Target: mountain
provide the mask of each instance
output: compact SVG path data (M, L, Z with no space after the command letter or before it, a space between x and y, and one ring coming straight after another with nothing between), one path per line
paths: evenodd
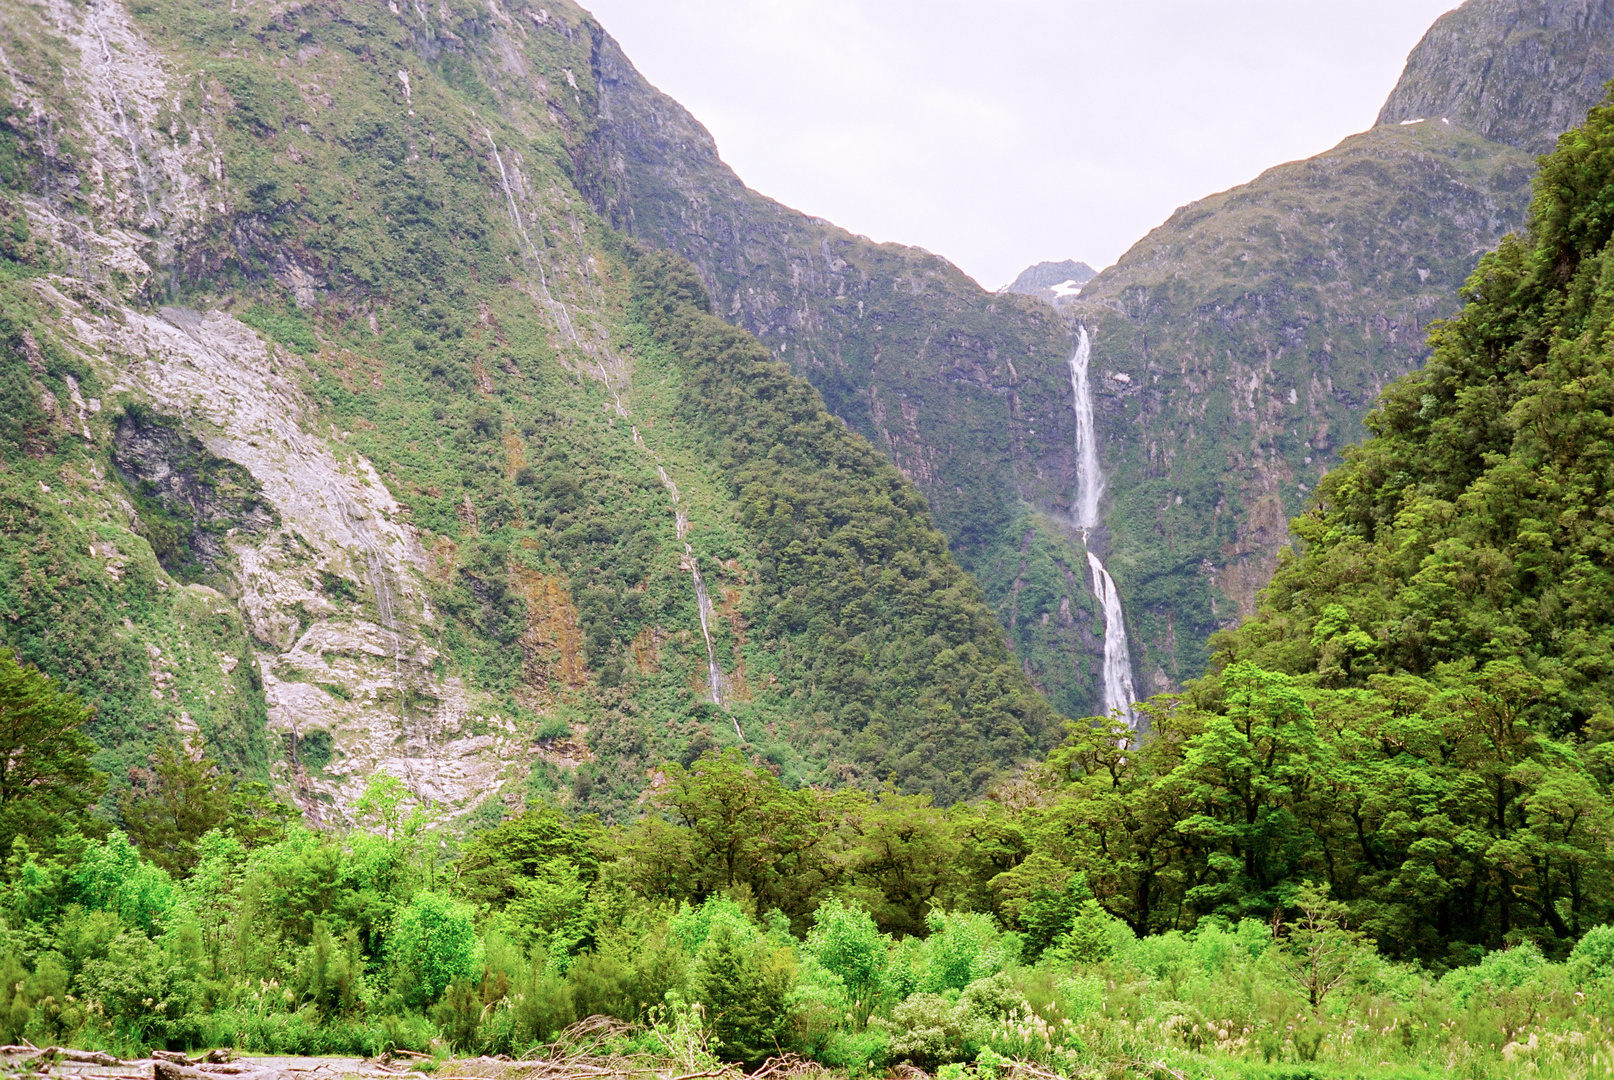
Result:
M958 559L981 581L1027 674L1058 708L1074 715L1102 710L1099 668L1104 629L1071 509L1077 471L1069 363L1078 324L1092 334L1099 435L1108 496L1104 523L1089 539L1110 564L1128 613L1140 693L1169 689L1204 668L1206 635L1248 614L1289 539L1285 524L1344 446L1363 437L1361 421L1380 389L1425 360L1424 328L1456 310L1456 290L1481 254L1523 223L1533 162L1501 125L1551 135L1573 123L1596 99L1596 65L1610 52L1600 15L1571 3L1475 2L1443 19L1413 54L1381 125L1310 161L1281 166L1248 185L1184 208L1076 295L1058 296L1051 287L1078 280L1080 264L1035 266L1005 293L987 295L949 264L917 249L875 244L752 193L722 162L710 137L690 115L639 77L604 30L595 32L590 63L599 89L598 117L574 163L583 189L604 218L641 241L688 257L714 295L720 316L751 331L824 394L828 406L885 453L925 494ZM1444 87L1451 103L1423 118L1399 115ZM1056 302L1069 325L1065 333L1021 292Z
M1406 71L1378 117L1379 126L1440 117L1489 139L1539 155L1552 151L1557 135L1582 122L1589 107L1600 100L1614 73L1614 52L1608 45L1614 34L1614 5L1604 0L1472 0L1438 20L1409 57Z
M1091 593L1086 559L1067 520L1076 483L1075 432L1068 363L1076 345L1072 328L1045 304L1016 292L988 293L947 260L914 247L873 242L752 192L721 160L712 137L684 108L645 81L602 27L588 21L591 96L580 98L593 112L580 128L572 159L579 186L603 220L642 243L677 253L692 262L713 297L717 315L750 331L823 394L827 407L887 456L921 490L958 559L982 581L1026 673L1063 713L1085 716L1102 707L1102 613ZM1060 280L1083 276L1079 263Z
M370 779L388 772L443 814L490 813L534 799L626 815L664 762L739 743L792 782L831 781L928 793L945 802L976 793L1058 737L1054 715L1015 663L982 593L949 553L919 491L748 335L712 318L707 291L679 260L647 253L591 210L585 173L600 113L596 24L571 5L205 5L183 0L48 7L0 2L0 640L90 699L110 799L143 777L154 747L180 744L242 776L272 780L314 820L349 820ZM997 366L959 369L957 402L1002 402L989 376L1029 350L1062 348L1068 330L1036 300L985 297L970 317L1008 309L1025 340L1003 341ZM898 324L914 294L966 295L959 275L934 258L892 248L911 293L864 297L864 317ZM968 318L938 336L968 336Z
M1271 169L1256 181L1182 208L1061 308L1092 333L1099 434L1108 482L1109 566L1125 599L1141 686L1162 690L1202 669L1206 634L1249 615L1290 540L1286 525L1347 447L1366 435L1361 423L1382 388L1426 362L1428 325L1456 313L1462 285L1482 254L1524 223L1534 162L1522 147L1535 149L1581 118L1602 96L1599 68L1614 57L1614 27L1588 5L1474 0L1438 23L1413 53L1385 111L1386 122L1316 158Z
M1614 236L1609 164L1614 146L1614 105L1604 104L1542 164L1528 230L1485 257L1465 289L1466 308L1432 334L1434 353L1426 366L1389 386L1367 420L1374 437L1350 449L1295 526L1306 546L1281 568L1251 621L1219 641L1222 661L1250 660L1334 686L1366 686L1392 674L1435 678L1498 664L1534 679L1530 720L1539 729L1586 739L1590 762L1607 746L1614 677L1607 660L1614 645L1614 563L1608 547L1614 368L1606 330L1614 289L1607 262Z
M1061 262L1042 262L1026 269L1003 291L1020 294L1038 296L1056 306L1064 299L1079 294L1080 288L1095 277L1097 272L1085 263L1069 260Z

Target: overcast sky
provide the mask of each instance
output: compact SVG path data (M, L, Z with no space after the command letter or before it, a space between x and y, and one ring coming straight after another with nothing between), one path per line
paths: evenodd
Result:
M948 257L989 288L1001 287L1032 262L1076 258L1101 269L1179 206L1251 179L1270 166L1315 154L1370 126L1419 37L1453 0L583 0L651 82L681 102L713 132L723 157L751 188L872 238L917 245Z

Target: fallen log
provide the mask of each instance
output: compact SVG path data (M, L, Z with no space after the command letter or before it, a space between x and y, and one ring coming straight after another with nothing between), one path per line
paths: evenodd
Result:
M51 1046L41 1050L37 1048L30 1050L34 1055L27 1063L32 1065L43 1064L59 1060L110 1067L126 1065L125 1061L102 1052L94 1051L86 1051L55 1046Z

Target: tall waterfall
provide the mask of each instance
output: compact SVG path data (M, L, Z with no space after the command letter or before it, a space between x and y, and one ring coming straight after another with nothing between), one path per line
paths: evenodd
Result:
M1091 343L1085 327L1079 327L1077 349L1070 362L1075 403L1077 457L1078 461L1076 512L1076 525L1085 535L1099 524L1099 506L1104 486L1099 464L1089 374Z
M1079 327L1077 349L1070 362L1075 403L1077 458L1076 522L1085 543L1090 531L1099 525L1099 506L1104 486L1099 466L1089 373L1091 342L1085 327ZM1094 593L1103 608L1105 627L1103 670L1106 715L1119 714L1129 726L1136 726L1134 685L1122 605L1114 581L1096 554L1088 551L1087 556L1092 573Z

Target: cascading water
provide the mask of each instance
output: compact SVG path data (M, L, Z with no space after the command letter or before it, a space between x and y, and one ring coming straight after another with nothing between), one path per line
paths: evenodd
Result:
M697 612L708 659L709 693L710 701L723 708L723 671L718 661L709 623L716 615L698 566L698 561L692 547L686 539L688 524L687 518L680 506L680 496L676 485L668 475L664 467L658 464L657 471L673 502L675 510L675 526L677 538L684 543L687 567L691 572L697 600ZM744 735L737 718L731 716L737 737L744 741ZM639 436L635 427L634 436L638 442Z
M1090 531L1099 525L1099 502L1103 493L1103 480L1099 467L1089 373L1091 342L1085 327L1079 327L1077 349L1070 362L1075 403L1077 455L1077 474L1076 523L1086 543ZM1106 714L1119 716L1131 727L1137 726L1134 709L1135 693L1123 610L1114 581L1098 557L1089 550L1087 556L1092 573L1094 593L1103 608L1105 623L1103 670Z

